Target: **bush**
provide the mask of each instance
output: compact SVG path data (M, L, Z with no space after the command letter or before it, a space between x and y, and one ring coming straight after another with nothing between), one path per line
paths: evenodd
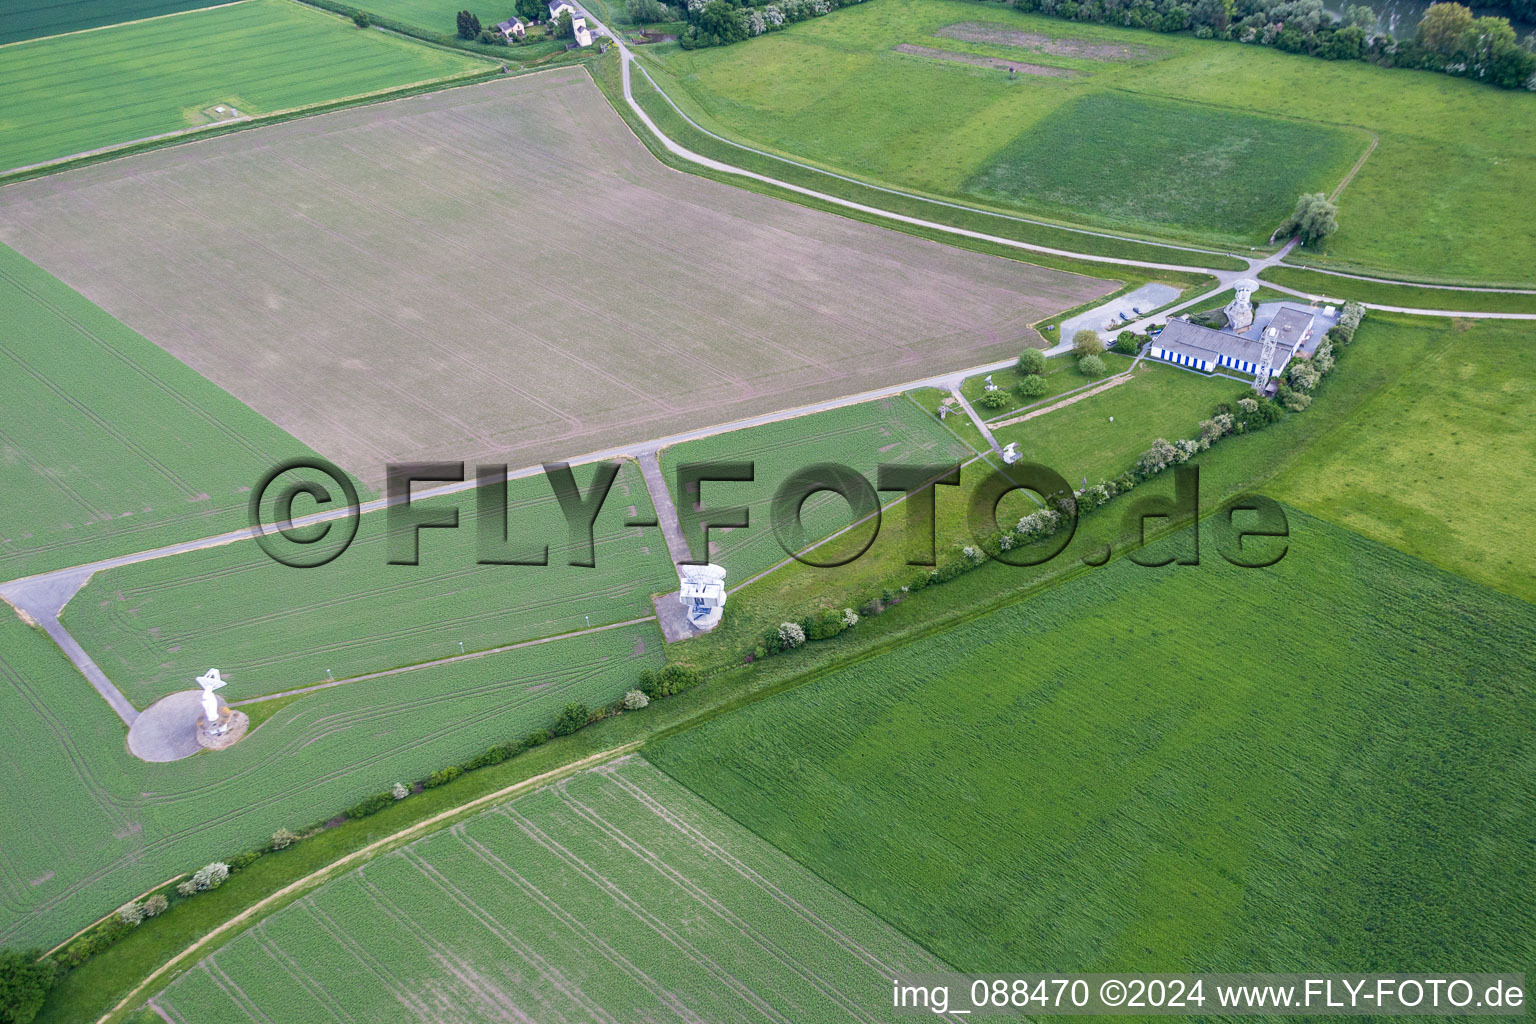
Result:
M141 923L146 917L142 906L134 901L120 908L117 913L118 919L130 926L135 926Z
M1155 475L1177 460L1177 451L1165 438L1157 438L1153 444L1138 460L1136 469L1139 475L1145 478Z
M430 774L423 782L425 788L436 788L451 782L462 774L462 769L458 766L449 766ZM393 799L391 794L389 799Z
M524 742L526 747L531 748L542 745L550 739L549 731L540 729L530 733Z
M1103 343L1095 331L1086 328L1077 331L1074 335L1072 341L1074 354L1081 358L1086 356L1100 354L1104 349Z
M176 888L177 893L184 897L189 897L195 895L198 891L196 884L190 878L179 883Z
M1046 360L1042 350L1030 348L1023 351L1018 359L1017 368L1018 373L1023 376L1040 375L1044 373L1046 366Z
M272 834L270 848L275 851L286 849L299 841L300 836L287 828L280 828Z
M1111 347L1114 352L1124 355L1133 356L1138 352L1142 341L1141 337L1130 331L1121 331Z
M984 408L992 410L1000 410L1009 406L1010 402L1006 392L1000 389L984 392L977 400L977 404Z
M38 961L39 952L8 949L0 949L0 1020L10 1024L27 1024L35 1018L57 976L55 964L49 960Z
M410 791L403 783L397 782L391 787L390 794L395 801L403 800L410 795Z
M359 819L377 813L394 802L394 797L392 791L388 791L375 794L354 805L345 812L346 817L353 819Z
M142 906L144 918L153 918L164 912L169 907L169 902L165 894L157 893L148 898Z
M369 15L365 12L359 11L353 14L352 19L355 26L362 29L369 28L371 23Z
M590 716L589 709L585 704L578 702L572 702L565 705L557 719L552 731L557 736L567 736L573 734L586 725Z
M1037 398L1045 395L1049 389L1048 383L1043 375L1037 374L1030 374L1023 377L1016 386L1016 390L1024 398Z
M264 855L261 850L249 850L232 857L227 863L230 871L236 871L241 870L253 863Z
M208 891L220 887L230 874L230 868L228 864L221 862L213 862L198 870L193 876L191 880L195 890L199 892Z
M799 623L785 622L778 627L778 637L783 649L792 649L803 645L807 639L806 631Z
M1087 355L1078 360L1078 370L1085 376L1092 378L1102 377L1106 371L1106 367L1102 358L1098 355Z
M649 697L643 692L639 690L631 690L626 692L622 700L623 707L627 710L637 710L642 709L648 706L650 702Z
M1275 233L1282 237L1297 236L1304 246L1318 247L1337 230L1338 207L1323 193L1301 194L1292 214Z

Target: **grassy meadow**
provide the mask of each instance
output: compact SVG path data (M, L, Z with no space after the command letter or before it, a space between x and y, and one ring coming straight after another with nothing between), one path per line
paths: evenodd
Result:
M1439 288L1417 285L1401 285L1343 277L1292 266L1274 266L1260 272L1258 279L1319 295L1408 308L1431 309L1464 312L1499 312L1536 313L1536 294Z
M1536 325L1504 321L1457 322L1397 318L1389 327L1397 343L1426 346L1431 351L1410 373L1378 394L1360 411L1360 429L1334 432L1321 440L1273 484L1272 494L1444 568L1532 602L1536 596L1536 488Z
M1207 546L1201 565L1148 570L1121 559L989 615L847 667L647 747L647 756L672 776L961 970L1004 970L1030 963L1074 970L1426 970L1446 961L1527 964L1536 956L1536 866L1526 852L1536 840L1536 732L1530 662L1512 653L1536 645L1536 609L1293 510L1288 555L1270 570L1238 570Z
M249 489L275 462L313 454L307 447L7 247L0 245L0 304L7 312L7 341L0 349L0 404L9 412L0 431L0 578L5 580L244 527Z
M175 1020L229 1020L251 1013L274 1020L322 1020L336 1004L362 1020L398 1020L401 1004L431 1005L430 1019L483 1020L493 1003L498 1019L659 1021L776 1019L808 1023L864 1019L886 996L891 972L943 970L932 955L639 758L633 757L532 792L373 861L328 883L188 970L154 999Z
M1226 245L1258 245L1288 212L1298 191L1333 190L1374 137L1380 142L1341 198L1340 232L1329 242L1326 262L1415 275L1433 280L1529 282L1536 259L1536 115L1536 95L1501 91L1449 76L1329 62L1242 45L1068 22L960 0L876 0L733 47L686 52L672 46L644 48L669 92L690 114L725 135L886 184L964 197L988 168L1023 187L1045 186L1046 196L1080 197L1083 179L1099 186L1088 211L1071 211L1071 219L1117 230L1142 231L1150 208L1157 236ZM1020 75L894 52L905 43L1074 70L1076 77ZM1169 112L1162 134L1125 123L1123 113L1147 104ZM1081 126L1052 116L1075 107L1114 115ZM1035 193L1012 195L1016 209L1050 213ZM1160 208L1139 190L1150 176L1169 203ZM1215 134L1224 124L1237 133L1230 147ZM982 26L962 34L992 42L954 38L955 26Z
M508 532L517 558L547 544L549 565L478 565L476 496L472 491L424 503L423 508L459 508L458 529L420 531L420 565L388 565L388 512L364 515L355 542L341 557L321 568L295 569L272 561L253 541L227 545L98 573L66 608L65 623L109 676L139 708L190 685L195 676L216 664L230 682L226 700L237 700L442 658L654 614L650 595L676 588L676 578L660 531L622 526L628 518L653 516L649 496L635 464L626 461L594 526L594 568L571 566L566 523L543 474L508 483ZM578 467L575 478L585 492L595 471Z
M46 636L8 613L0 618L0 735L10 756L0 760L0 782L11 792L33 794L33 799L9 801L0 813L0 834L5 836L4 872L0 874L0 943L10 948L53 944L137 894L180 872L263 844L279 826L298 830L340 812L360 799L468 758L495 743L516 741L535 729L548 728L567 701L609 704L633 686L639 670L661 666L661 636L652 623L323 690L287 704L231 749L166 764L146 764L126 753L120 721Z
M711 529L711 560L728 569L727 587L734 587L788 557L772 529L771 508L776 491L792 473L820 463L838 463L854 469L874 486L879 464L951 464L969 458L974 452L928 414L902 396L722 434L674 446L662 451L662 467L679 508L686 498L676 493L676 467L689 462L744 461L755 463L754 482L704 483L705 508L746 506L750 525L745 529ZM851 524L850 504L833 492L823 490L805 501L801 517L807 544ZM870 527L863 527L849 535L849 542L862 543ZM896 499L900 492L878 492L882 503ZM899 514L894 521L881 527L899 528Z
M246 0L242 3L129 25L107 32L33 40L0 49L0 170L17 168L212 122L216 105L234 106L242 115L259 115L484 69L485 62L462 54L425 47L382 32L357 30L350 22L288 0Z

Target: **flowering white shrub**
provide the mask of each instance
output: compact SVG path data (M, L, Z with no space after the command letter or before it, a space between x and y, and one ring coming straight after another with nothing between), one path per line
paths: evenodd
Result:
M220 862L214 862L197 871L191 879L195 891L207 891L218 887L229 877L230 869L226 863Z
M785 648L795 648L803 645L806 641L805 631L799 623L785 622L779 626L779 638Z
M280 828L272 834L271 841L271 848L274 850L280 850L285 849L298 841L300 837L295 833L285 828Z
M391 794L395 800L402 800L410 795L410 790L402 783L396 781L391 788Z
M852 608L845 608L843 611L843 622L846 628L856 626L860 617Z
M984 552L977 547L968 545L963 548L963 556L974 565L979 565L985 558Z
M636 710L646 708L651 701L646 694L639 690L631 690L626 692L623 698L623 705L626 710Z
M748 34L754 37L762 34L767 31L767 22L762 12L756 10L752 11L747 20Z
M135 901L120 908L118 912L118 918L128 925L139 925L145 918L144 908Z
M1137 465L1138 472L1143 476L1151 476L1162 471L1177 460L1178 453L1172 444L1163 438L1157 438L1153 444L1139 459Z

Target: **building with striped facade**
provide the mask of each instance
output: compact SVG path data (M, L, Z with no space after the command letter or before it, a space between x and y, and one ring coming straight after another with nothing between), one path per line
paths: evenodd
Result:
M1301 346L1311 338L1316 316L1307 310L1286 306L1281 309L1256 337L1249 337L1196 325L1185 320L1171 320L1147 348L1149 357L1208 373L1227 370L1250 375L1257 375L1266 337L1273 335L1276 345L1270 376L1278 376Z

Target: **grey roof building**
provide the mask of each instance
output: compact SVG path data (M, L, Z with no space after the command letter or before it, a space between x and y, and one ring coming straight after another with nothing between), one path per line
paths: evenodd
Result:
M1278 376L1305 339L1309 337L1316 316L1306 311L1283 306L1258 338L1249 338L1200 326L1183 320L1171 320L1150 345L1148 351L1149 357L1211 373L1223 367L1247 374L1257 374L1262 358L1264 339L1273 333L1276 343L1270 376Z

